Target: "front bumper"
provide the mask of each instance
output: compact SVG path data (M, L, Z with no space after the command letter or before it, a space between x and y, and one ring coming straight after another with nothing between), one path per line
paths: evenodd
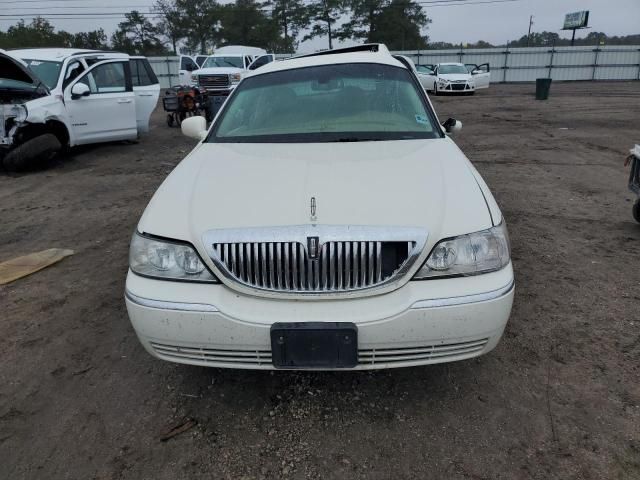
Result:
M468 83L464 84L447 83L443 85L441 84L438 85L438 91L442 93L469 93L475 91L475 85Z
M341 300L276 300L242 295L222 285L204 285L154 280L128 273L125 301L132 324L142 344L149 353L158 358L179 363L226 368L274 369L271 360L270 327L276 322L325 321L346 321L355 323L358 328L358 370L413 366L469 359L490 352L499 342L510 314L514 292L513 270L510 264L499 272L472 277L410 282L396 291L375 297Z

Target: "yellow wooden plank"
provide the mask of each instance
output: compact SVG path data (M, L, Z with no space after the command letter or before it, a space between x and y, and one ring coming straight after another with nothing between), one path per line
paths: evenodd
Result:
M6 284L36 272L58 262L66 257L74 254L74 250L54 248L19 257L0 263L0 285Z

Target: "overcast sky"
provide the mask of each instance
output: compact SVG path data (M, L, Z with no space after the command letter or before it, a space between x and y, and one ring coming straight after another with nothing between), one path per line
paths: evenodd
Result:
M533 31L556 31L569 38L571 32L560 32L565 13L583 10L590 10L589 26L595 31L602 31L610 35L640 34L640 0L505 0L500 3L479 3L475 5L458 5L434 6L424 5L427 14L433 21L428 30L431 41L444 41L454 43L464 43L485 40L495 44L502 44L518 38L527 33L529 16L534 15ZM58 0L0 0L0 29L5 30L22 15L28 23L33 15L39 14L49 20L58 28L73 32L103 28L110 36L120 20L112 17L99 19L59 18L66 14L86 13L88 17L96 12L118 14L135 8L143 12L148 11L154 0ZM327 47L326 39L318 39L300 44L300 51L310 51ZM577 37L586 35L590 30L582 30L577 33ZM462 0L473 2L480 2L489 0ZM58 17L47 14L58 13Z

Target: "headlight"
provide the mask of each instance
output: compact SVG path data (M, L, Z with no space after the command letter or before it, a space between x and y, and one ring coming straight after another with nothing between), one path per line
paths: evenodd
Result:
M198 75L192 73L191 78L192 83L197 85L199 84L199 80Z
M230 77L231 83L239 83L242 77L240 73L234 73L236 74L231 74Z
M17 104L12 106L9 112L9 116L14 118L16 123L21 123L26 120L28 115L28 111L26 106L21 104Z
M490 229L440 241L433 249L425 263L415 275L413 279L423 279L446 276L465 276L496 271L507 265L510 260L510 253L509 238L504 221L499 225Z
M190 245L182 243L155 239L143 236L136 232L132 237L129 256L129 265L131 270L140 275L162 279L201 282L219 283L217 279L210 273L196 251Z

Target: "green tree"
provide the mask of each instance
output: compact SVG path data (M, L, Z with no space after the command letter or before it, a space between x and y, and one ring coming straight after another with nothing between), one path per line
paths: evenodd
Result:
M276 20L266 15L263 10L263 5L253 0L236 0L236 3L225 5L224 9L221 36L223 44L236 44L262 47L272 51L279 51L282 47L282 42L279 33L279 26Z
M31 48L57 46L63 47L64 45L59 43L61 39L57 35L53 26L45 19L41 17L36 17L28 25L22 19L16 24L9 27L6 34L4 42L0 46L3 48Z
M174 0L157 0L153 7L153 11L160 15L160 20L157 26L158 32L165 36L172 45L173 53L177 55L177 45L180 40L185 37L185 26L186 22L181 10L178 9Z
M192 53L199 53L203 54L208 53L209 49L219 42L220 38L220 34L221 22L223 14L223 7L215 0L175 0L175 8L181 15L181 26L186 43L187 49Z
M350 16L350 20L342 25L340 29L336 32L336 37L342 40L351 39L370 42L375 37L378 26L378 20L383 9L387 4L387 0L347 0Z
M79 48L97 50L103 50L109 48L107 36L102 28L97 30L86 32L80 32L73 35L72 44L73 48Z
M277 50L287 53L294 53L297 47L297 39L300 31L308 27L310 23L310 9L304 4L302 0L273 0L266 4L272 7L272 11L271 18L278 24L282 41L282 46Z
M309 12L311 28L309 32L303 39L303 41L318 37L322 37L326 36L328 39L328 48L333 49L333 40L335 36L335 24L347 12L347 7L346 0L321 0L318 3L309 5Z
M146 17L138 11L134 10L129 13L125 14L125 20L119 24L118 29L112 36L112 42L114 49L124 51L131 54L161 55L166 53L166 49L159 37L160 33L155 25Z
M421 6L411 0L391 0L390 3L382 8L377 16L376 23L376 29L368 36L368 41L383 43L391 50L404 50L423 49L427 46L428 37L422 34L422 30L426 28L431 21L424 12Z

